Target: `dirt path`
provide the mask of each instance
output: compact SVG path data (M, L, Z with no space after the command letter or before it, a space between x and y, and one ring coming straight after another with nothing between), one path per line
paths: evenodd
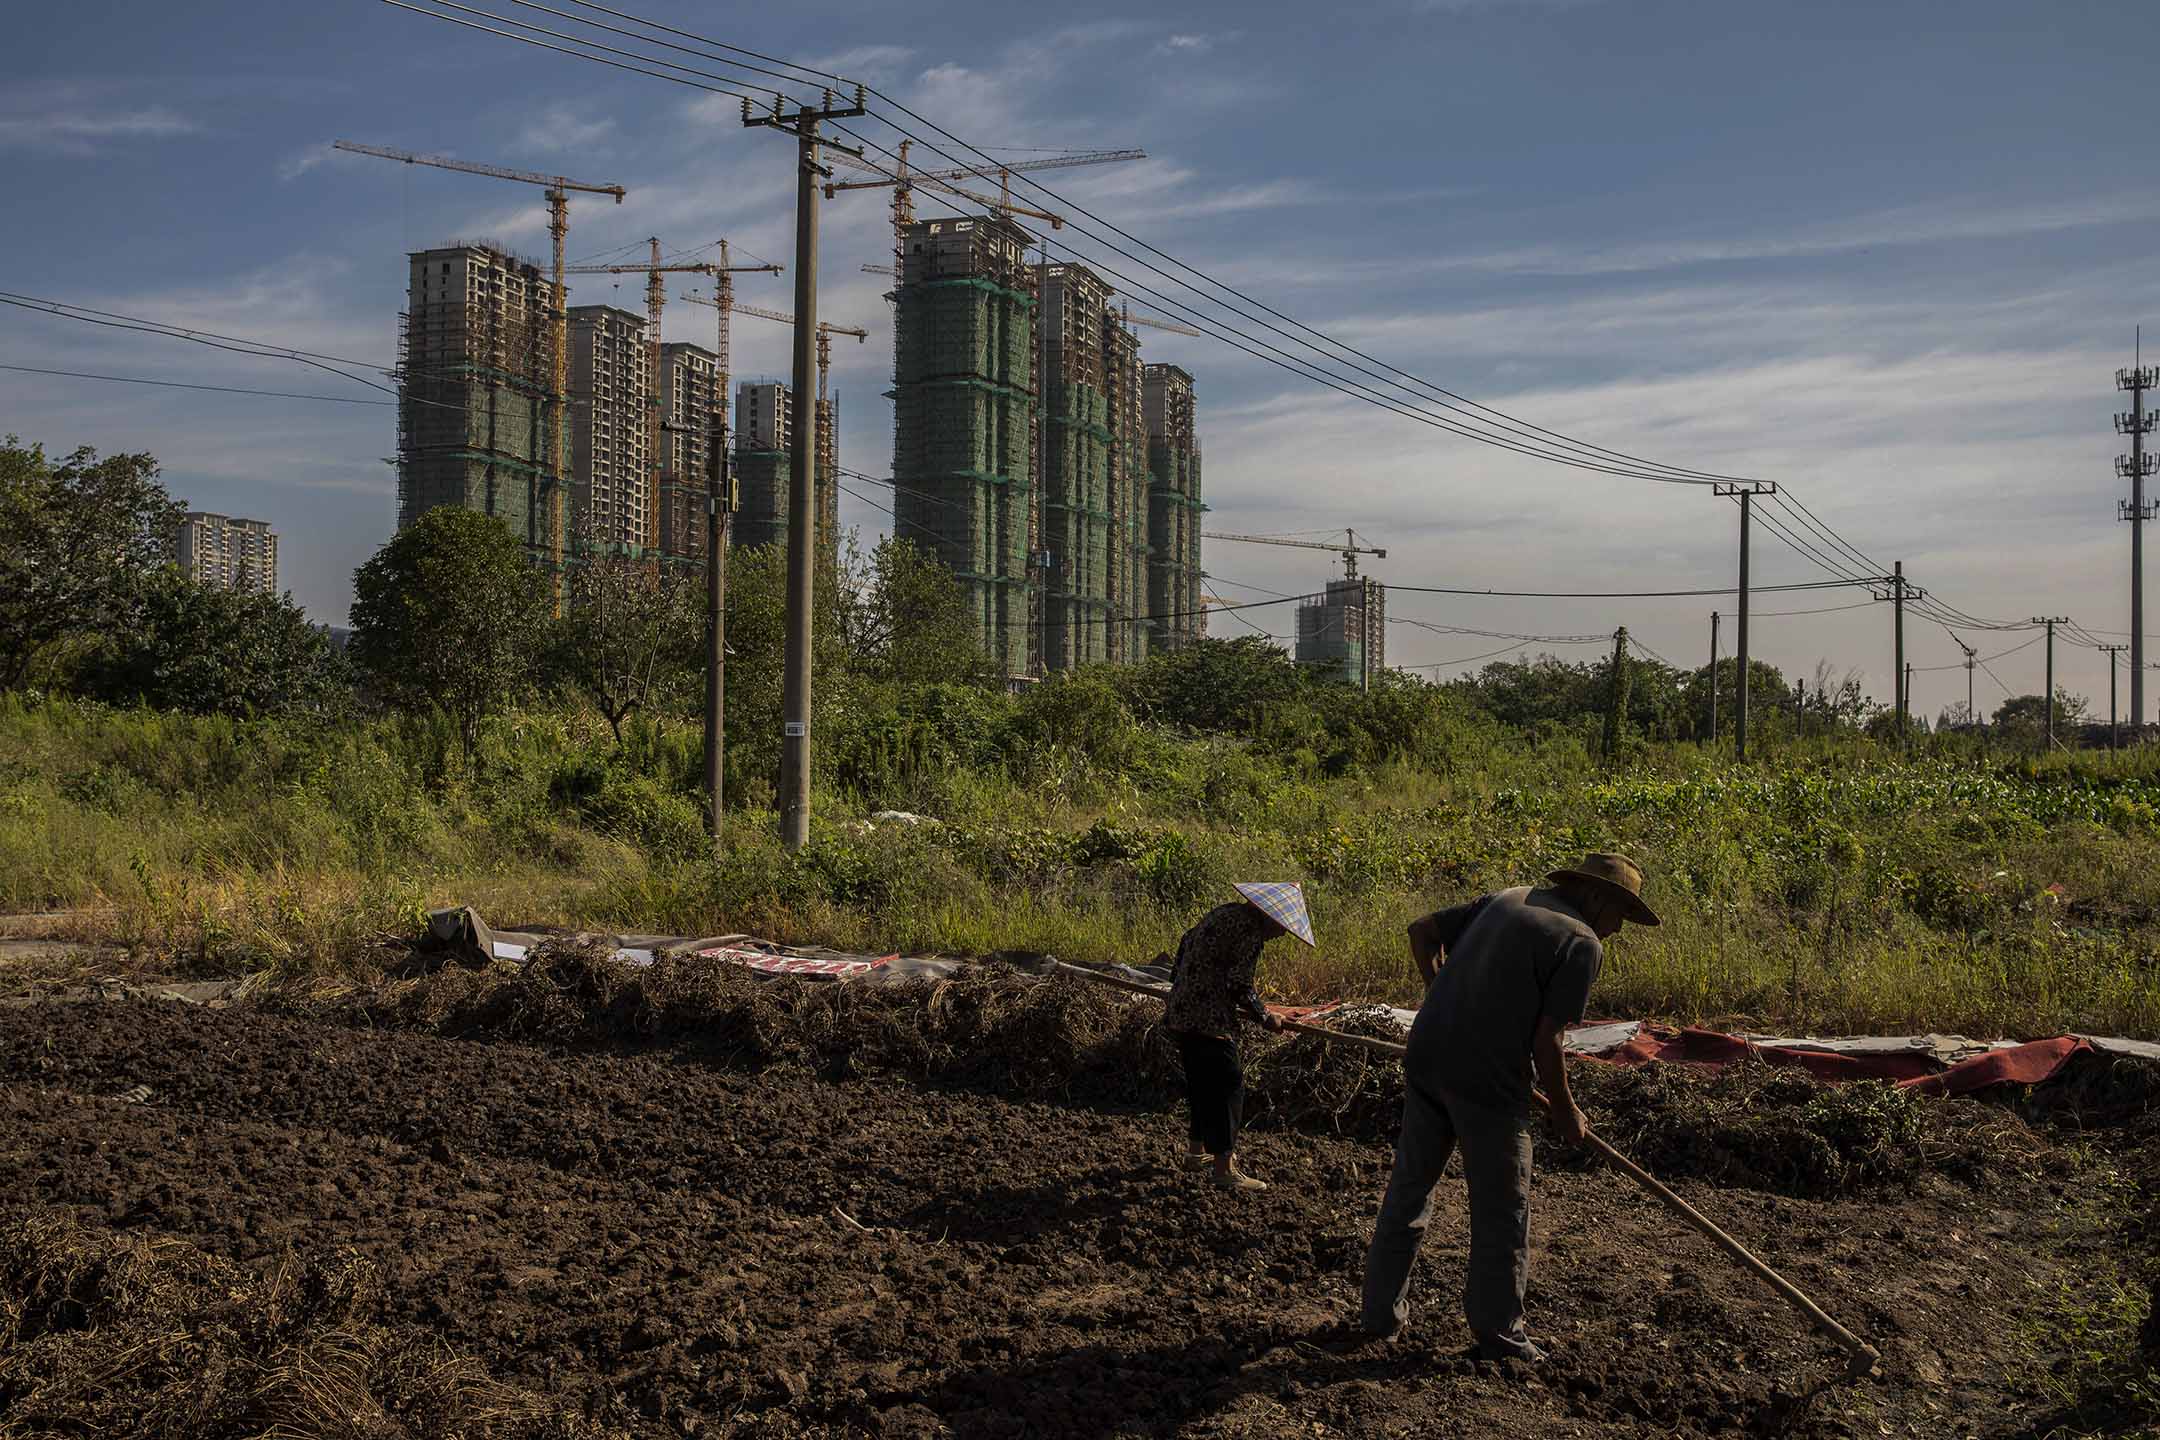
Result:
M668 1055L563 1057L521 1046L347 1030L236 1009L96 1003L0 1012L0 1216L59 1207L94 1225L176 1235L243 1262L353 1247L391 1270L397 1317L480 1359L498 1378L560 1395L635 1435L1204 1436L2011 1435L2038 1412L2020 1333L2076 1275L2061 1223L2073 1176L1969 1189L1947 1180L1880 1202L1810 1202L1683 1183L1681 1190L1885 1349L1886 1379L1796 1406L1795 1393L1838 1368L1832 1349L1610 1174L1545 1174L1536 1188L1532 1328L1554 1344L1557 1363L1533 1378L1470 1362L1454 1296L1465 1239L1458 1180L1450 1179L1420 1269L1419 1312L1407 1340L1357 1346L1342 1335L1388 1154L1375 1144L1285 1133L1253 1137L1252 1167L1278 1185L1254 1201L1221 1196L1168 1169L1174 1121L873 1081L823 1082L794 1070L739 1074Z

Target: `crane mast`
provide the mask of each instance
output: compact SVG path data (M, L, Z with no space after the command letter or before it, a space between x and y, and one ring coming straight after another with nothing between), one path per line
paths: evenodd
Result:
M578 181L562 177L341 140L334 142L333 149L405 163L542 186L548 206L552 254L554 352L551 372L554 466L546 501L550 562L556 574L555 603L559 614L565 533L564 489L568 468L567 367L567 299L565 257L569 192L611 195L619 206L627 196L625 188L617 184Z

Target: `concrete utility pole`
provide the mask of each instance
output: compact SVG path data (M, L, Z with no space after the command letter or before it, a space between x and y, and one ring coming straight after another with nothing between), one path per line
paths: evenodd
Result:
M2120 738L2117 702L2118 698L2118 672L2117 657L2128 647L2123 644L2111 644L2095 647L2109 655L2110 669L2110 748L2119 748Z
M1901 707L1909 711L1911 703L1912 679L1915 670L1912 662L1908 661L1904 665L1903 684L1901 695Z
M2047 746L2051 749L2056 742L2055 723L2054 638L2056 625L2068 622L2068 617L2032 617L2031 623L2046 626L2046 650L2045 733Z
M2153 518L2154 508L2144 499L2144 480L2153 473L2160 458L2145 453L2144 436L2152 431L2160 418L2145 411L2144 392L2160 387L2160 367L2143 367L2140 334L2133 367L2116 372L2117 389L2130 393L2132 409L2115 417L2117 432L2130 436L2131 452L2116 459L2117 474L2131 481L2131 500L2119 503L2119 518L2132 523L2130 706L2135 732L2141 735L2146 719L2144 704L2144 647L2142 553L2143 525Z
M1714 748L1718 737L1718 714L1719 682L1718 675L1720 614L1714 610L1710 616L1711 624L1710 665L1708 676L1709 704L1709 742Z
M743 103L743 125L780 129L799 140L798 184L788 541L788 620L784 675L780 829L784 848L793 853L808 841L811 800L811 719L816 501L814 481L818 420L815 400L819 186L832 172L819 163L818 125L825 120L864 116L864 91L858 86L851 106L835 107L831 90L824 91L821 106L801 105L792 116L784 113L784 100L776 93L770 114L753 116L747 97ZM831 149L860 158L860 150L829 144Z
M1894 620L1894 683L1897 693L1898 732L1902 744L1907 725L1906 664L1904 657L1904 600L1905 586L1901 560L1894 563L1892 581Z
M1959 644L1965 655L1964 667L1968 675L1968 690L1966 720L1967 725L1977 727L1978 721L1974 708L1974 694L1973 683L1977 651L1972 647L1959 640Z
M1720 497L1737 497L1740 502L1740 536L1736 658L1738 669L1736 710L1736 758L1743 761L1747 758L1750 677L1749 622L1749 573L1751 502L1755 494L1776 494L1777 486L1771 482L1717 483L1712 492Z
M727 432L724 403L717 397L711 411L710 445L707 466L707 639L704 744L710 833L717 846L722 830L724 777L725 590L729 532L736 503L732 474L726 458Z

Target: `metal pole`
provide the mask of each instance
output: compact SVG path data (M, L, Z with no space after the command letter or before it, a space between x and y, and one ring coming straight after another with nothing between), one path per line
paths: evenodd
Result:
M1901 693L1901 703L1903 707L1909 710L1911 699L1911 690L1913 671L1913 665L1909 661L1904 665L1903 686Z
M2110 749L2119 748L2119 727L2117 703L2118 685L2118 672L2115 651L2118 647L2106 647L2110 656Z
M1749 488L1740 490L1741 511L1738 583L1737 640L1736 758L1743 761L1747 759L1748 721L1750 712L1749 577L1751 503L1754 491Z
M2118 501L2119 517L2132 523L2130 670L2130 706L2134 736L2141 737L2146 720L2144 705L2145 640L2143 569L2143 535L2145 523L2152 518L2145 499L2144 481L2152 462L2145 452L2144 434L2152 424L2143 404L2144 392L2160 380L2160 371L2142 366L2141 328L2135 333L2136 347L2133 367L2116 372L2117 389L2131 393L2131 410L2115 416L2116 431L2130 435L2130 455L2116 457L2117 472L2131 481L2132 499L2126 504Z
M788 604L783 709L781 837L786 850L795 851L808 841L811 800L811 739L815 500L813 475L818 421L814 402L819 198L816 115L806 109L800 118L794 338L788 527Z
M1718 737L1718 712L1719 680L1718 676L1719 612L1713 611L1710 618L1711 624L1710 663L1708 675L1709 705L1709 743L1714 746Z

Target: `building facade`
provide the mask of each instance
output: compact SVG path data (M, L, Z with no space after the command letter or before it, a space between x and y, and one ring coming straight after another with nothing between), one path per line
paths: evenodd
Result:
M570 528L579 548L589 547L640 556L658 545L657 500L651 448L651 408L655 402L646 317L614 306L573 307L568 311L571 442Z
M739 503L731 534L733 544L749 546L787 543L794 434L792 387L773 380L743 381L736 388L734 464ZM816 558L826 565L837 562L837 442L824 439L833 426L829 407L820 407L817 465L813 477Z
M662 345L658 390L662 429L657 522L660 554L667 562L700 563L706 554L707 496L716 402L724 399L716 393L717 358L712 351L693 344L679 342Z
M1142 376L1142 412L1148 436L1148 599L1152 647L1177 648L1205 634L1201 599L1201 516L1204 512L1200 446L1197 433L1193 376L1175 365L1145 365Z
M1043 668L1052 671L1109 659L1114 515L1111 413L1105 350L1116 324L1109 285L1084 265L1058 264L1036 267L1041 321L1042 454L1040 655Z
M934 553L959 579L986 652L1005 676L1027 676L1039 662L1034 569L1041 519L1036 473L1037 277L1027 258L1030 236L1007 219L978 217L917 222L906 230L895 292L894 436L895 534Z
M1333 677L1366 689L1385 669L1385 587L1368 576L1329 582L1323 597L1297 607L1295 657L1300 664L1317 666Z
M174 557L181 571L196 583L243 592L274 595L278 593L278 538L266 521L231 517L205 512L188 512L175 536Z
M456 506L496 516L541 561L560 553L567 510L555 428L562 411L555 400L552 287L535 265L488 245L464 245L411 253L407 308L400 318L398 433L398 527L402 530L438 506Z

